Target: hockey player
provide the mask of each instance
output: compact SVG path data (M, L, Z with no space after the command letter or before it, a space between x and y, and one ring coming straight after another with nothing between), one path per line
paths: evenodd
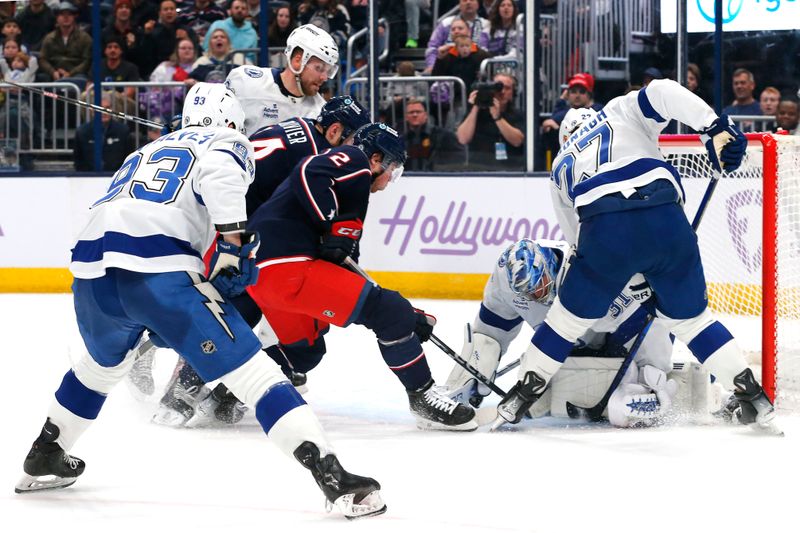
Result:
M523 239L507 247L500 257L485 287L480 309L471 328L467 327L462 357L489 379L493 379L500 359L526 323L535 330L541 325L567 271L571 249L567 242ZM567 401L577 405L596 405L606 392L616 373L615 363L628 354L627 349L642 329L647 313L640 304L649 298L650 292L646 283L627 286L614 301L605 316L580 338L569 359L571 366L562 368L554 377L548 395L542 397L532 408L540 415L549 412L565 414ZM623 380L608 402L609 418L616 427L647 426L658 422L669 412L675 385L668 382L666 374L671 368L672 345L667 330L654 323L638 351ZM459 365L454 365L446 384L450 398L478 406L490 391Z
M188 92L183 110L183 130L162 137L131 154L115 175L107 193L92 206L90 216L73 249L71 267L76 316L88 352L63 378L42 430L23 463L25 475L16 486L17 493L69 486L83 473L85 462L67 453L99 413L109 392L127 374L144 330L150 330L187 360L207 380L219 379L255 409L258 422L277 446L309 469L328 500L350 518L385 512L376 480L350 474L341 467L316 417L273 361L261 352L259 341L226 298L256 281L255 255L259 235L245 232L245 193L253 175L252 145L242 133L244 113L236 98L221 85L198 83ZM201 256L214 238L214 229L219 233L209 282L203 275L205 268Z
M655 294L658 317L726 389L733 390L742 407L741 421L774 432L774 408L746 364L730 332L708 311L705 281L696 236L683 211L684 194L677 171L665 161L657 146L658 134L674 118L701 132L711 164L717 172L732 172L740 166L746 147L746 138L726 116L717 117L708 105L672 80L656 80L645 88L612 100L604 109L569 136L555 160L551 178L561 205L571 207L579 218L577 252L544 323L536 330L519 371L519 380L498 406L495 428L505 422L516 423L543 392L581 334L605 314L612 301L635 273L643 274Z
M255 176L246 196L248 218L262 204L289 175L294 166L304 158L350 141L356 130L368 123L368 112L351 96L337 96L326 102L317 119L294 118L258 131L250 138L254 146ZM179 361L167 390L160 401L159 411L154 418L155 422L166 425L196 427L218 421L229 424L240 422L247 408L220 383L209 393L203 386L203 382L192 368ZM276 346L273 340L267 342L266 353L279 363L283 363L288 376L296 386L305 384L305 376L286 367L293 355L293 351ZM246 292L232 299L232 303L252 328L262 319L261 311ZM152 358L152 352L138 358L136 366L147 357ZM267 325L262 328L271 334ZM150 384L153 377L147 372Z
M259 306L283 345L290 348L306 346L301 372L306 372L318 364L325 351L323 336L331 324L343 327L353 323L360 324L374 331L384 360L407 390L411 409L419 427L429 429L472 430L476 428L474 409L448 399L434 383L421 344L430 337L436 320L413 308L399 293L372 285L343 265L358 258L358 246L370 193L381 191L401 175L406 156L403 142L397 132L383 124L375 122L356 131L353 145L342 146L304 160L280 186L271 198L256 211L249 223L249 229L273 236L260 249L257 257L261 280L248 291Z
M326 81L335 77L339 66L339 51L332 37L324 30L312 24L307 24L294 29L288 38L285 51L287 66L284 70L251 66L237 67L230 72L225 83L240 100L245 111L245 128L248 136L267 126L283 122L294 117L316 118L325 102L319 92Z

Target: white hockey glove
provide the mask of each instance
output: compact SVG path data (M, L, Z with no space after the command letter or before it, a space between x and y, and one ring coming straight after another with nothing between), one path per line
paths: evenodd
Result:
M499 363L501 347L495 339L479 333L473 334L469 323L465 325L465 342L460 356L488 379L493 380ZM447 394L451 399L463 403L471 402L475 405L479 405L482 398L489 395L491 390L481 384L460 365L456 364L448 377L446 382Z
M672 400L677 390L677 383L673 380L667 380L666 374L658 368L646 364L639 371L638 382L622 383L611 396L608 406L608 419L614 427L647 427L655 425L663 421L670 411L672 404Z
M721 172L724 168L725 172L732 172L739 168L747 147L747 140L745 136L727 115L723 114L702 132L701 139L707 149L710 161L714 169Z

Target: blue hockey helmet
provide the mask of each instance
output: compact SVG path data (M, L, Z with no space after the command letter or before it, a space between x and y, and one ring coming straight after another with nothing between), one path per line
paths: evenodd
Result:
M541 246L529 239L523 239L508 247L501 256L500 264L505 266L509 286L513 292L527 299L547 304L551 303L555 297L555 282L559 267L559 258L553 249Z
M355 134L353 144L360 149L369 157L378 152L384 155L382 165L385 170L391 170L391 181L395 181L402 175L403 167L407 157L404 140L397 131L383 123L371 123L360 128Z
M316 121L326 130L332 124L337 122L343 125L342 139L346 138L363 126L369 123L369 116L367 110L356 100L352 96L336 96L332 98L323 106L319 115Z

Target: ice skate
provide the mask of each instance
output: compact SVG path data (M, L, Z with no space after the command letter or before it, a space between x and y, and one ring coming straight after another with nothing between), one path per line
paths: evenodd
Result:
M372 478L351 474L344 469L335 455L331 454L321 458L319 449L314 443L306 441L294 451L295 458L310 471L326 498L326 507L329 512L334 506L349 520L377 515L385 513L387 508L380 495L380 484Z
M193 416L186 422L185 426L190 428L195 427L202 427L212 425L219 423L230 425L236 424L242 419L248 408L231 393L224 384L219 383L214 390L195 406Z
M509 391L497 407L497 419L493 424L491 430L497 429L506 423L517 424L525 415L536 400L539 399L546 389L547 382L534 371L527 371L522 381L517 382Z
M155 384L153 376L153 367L154 355L157 348L149 339L143 342L139 349L139 354L130 371L126 377L126 381L132 394L139 400L143 401L148 397L155 393Z
M775 424L775 411L772 403L754 377L752 370L748 368L734 377L734 397L739 403L739 409L735 413L740 423L747 425L756 430L783 437L783 431Z
M210 392L201 379L190 366L181 360L175 371L164 395L160 401L158 409L152 420L156 424L172 427L183 427L194 415L197 404L207 397Z
M307 379L307 374L298 372L291 370L289 375L287 376L292 384L298 392L302 395L308 392Z
M55 441L58 437L60 432L58 427L48 418L43 427L41 434L34 442L24 461L23 468L25 474L15 487L15 493L22 493L67 487L73 484L83 472L85 467L84 461L65 452Z
M415 391L408 391L410 408L417 422L418 428L424 429L460 431L471 431L477 429L478 425L475 419L475 412L473 408L459 403L449 398L442 387L437 387L431 379L427 384Z

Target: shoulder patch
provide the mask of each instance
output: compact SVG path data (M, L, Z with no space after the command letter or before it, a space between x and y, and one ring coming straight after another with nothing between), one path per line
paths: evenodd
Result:
M263 71L257 68L247 67L244 70L247 75L253 78L258 78L263 77Z
M233 142L233 152L243 160L247 160L249 154L248 148L240 142Z

